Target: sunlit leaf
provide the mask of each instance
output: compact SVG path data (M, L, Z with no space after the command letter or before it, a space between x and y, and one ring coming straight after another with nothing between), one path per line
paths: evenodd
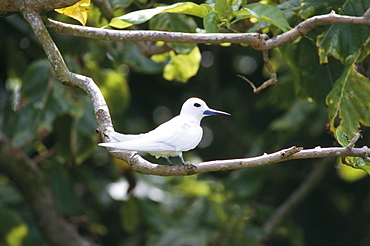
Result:
M80 22L83 26L85 26L87 21L88 15L88 11L90 11L86 8L90 5L90 0L82 0L73 5L65 8L55 9L55 11L61 14L63 14L75 19Z
M341 165L343 164L339 163L337 171L339 176L340 177L344 180L348 182L354 182L363 178L367 176L366 174L367 173L360 170L357 170L346 165ZM342 159L338 158L338 162L341 162L341 160Z
M0 221L1 221L0 225L1 245L14 246L20 246L25 245L24 242L27 236L28 236L29 230L27 226L24 222L22 217L14 210L6 207L2 205L0 211Z
M170 81L174 80L179 81L184 83L188 81L188 79L195 75L198 71L201 58L201 55L198 47L196 47L188 54L180 54L176 55L173 51L170 52L171 60L165 67L163 73L164 78Z
M22 246L23 244L23 240L28 233L28 228L26 224L24 223L21 224L11 230L7 236L6 234L6 240L9 246Z
M113 18L109 24L110 26L121 29L126 28L134 24L139 24L143 23L147 21L156 15L164 12L171 13L175 13L186 14L195 16L203 18L208 12L209 8L205 5L200 5L190 2L182 2L174 4L167 6L161 6L151 9L141 10L129 13L120 17Z

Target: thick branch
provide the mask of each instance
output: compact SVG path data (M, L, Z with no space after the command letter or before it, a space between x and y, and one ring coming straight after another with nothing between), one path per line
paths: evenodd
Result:
M53 0L35 0L31 1L19 0L2 0L0 6L0 17L20 12L23 12L24 9L31 10L31 9L35 10L40 13L43 12L48 12L58 8L61 8L73 5L74 4L80 0L61 0L57 1Z
M217 171L241 169L249 168L268 165L294 159L320 158L327 157L345 157L347 156L364 157L370 154L370 149L365 146L361 148L334 147L326 148L317 147L313 149L302 150L302 148L293 147L270 154L265 154L261 156L248 158L210 161L200 163L193 165L187 164L189 165L170 166L155 164L147 161L142 158L135 152L111 152L116 157L122 159L128 162L132 169L140 173L164 176L178 176L196 174Z
M366 14L362 17L344 16L338 15L334 13L318 16L307 19L291 30L287 32L270 39L266 35L255 33L242 33L238 34L228 33L215 33L209 34L189 33L154 31L148 31L124 30L120 31L89 27L85 27L66 24L51 20L47 23L47 27L52 31L57 33L66 35L105 40L112 41L160 41L186 43L240 43L249 44L254 48L258 50L267 50L292 42L297 38L305 35L314 28L321 25L336 24L359 25L370 26L370 20Z
M0 132L0 171L2 172L15 182L26 199L35 217L39 227L45 238L50 244L55 246L76 245L84 246L95 245L95 244L87 241L77 233L77 229L67 222L59 212L56 203L49 185L45 176L35 163L20 151L20 150L12 148L7 138Z

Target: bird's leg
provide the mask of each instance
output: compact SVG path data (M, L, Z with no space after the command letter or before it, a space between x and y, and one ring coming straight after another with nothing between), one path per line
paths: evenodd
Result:
M182 163L180 164L184 165L186 163L183 157L182 152L179 156L180 160L181 158Z
M168 162L169 162L170 166L174 166L178 164L175 164L171 161L169 157L167 157L169 156L165 157Z

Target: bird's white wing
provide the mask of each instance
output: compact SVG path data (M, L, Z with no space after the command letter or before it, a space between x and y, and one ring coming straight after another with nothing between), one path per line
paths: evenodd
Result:
M109 133L110 137L111 137L117 141L120 142L125 141L136 140L142 137L142 134L122 134L114 131L113 133L113 131Z
M187 151L196 147L200 141L202 136L202 128L198 125L192 123L188 121L186 117L177 116L172 119L159 126L155 129L147 133L138 135L139 137L136 139L113 143L105 143L99 144L99 146L116 148L125 150L136 151L150 152L161 151Z

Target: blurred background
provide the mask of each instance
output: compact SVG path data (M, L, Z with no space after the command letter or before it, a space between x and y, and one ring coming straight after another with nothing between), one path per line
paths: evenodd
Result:
M258 168L210 173L185 177L163 177L144 175L131 171L126 163L110 156L106 149L96 146L102 140L96 133L97 127L90 100L81 90L61 85L56 78L42 49L25 21L18 14L0 19L0 130L10 138L13 145L22 149L31 159L41 157L38 163L49 180L61 211L67 219L78 227L81 234L103 245L159 245L163 246L198 245L319 245L331 246L370 245L370 179L365 172L342 165L340 158L295 160ZM252 157L294 146L307 148L339 146L327 128L327 111L325 99L344 66L332 57L327 65L320 65L314 40L308 37L269 51L271 62L278 76L279 83L255 95L249 84L236 75L243 75L258 85L269 78L260 51L240 45L198 45L202 57L198 73L186 82L168 81L162 77L166 62L156 62L142 54L135 43L110 42L51 34L72 72L92 77L102 91L107 101L116 131L124 133L140 133L148 131L179 113L182 104L188 97L199 97L206 101L209 107L231 113L231 117L208 117L203 119L204 137L197 149L184 153L185 159L193 163L210 160ZM7 176L0 174L0 245L47 245L39 232L27 203L15 184ZM267 238L264 232L278 208L293 197L299 198L295 205L286 209L286 215ZM108 24L96 7L91 6L87 25L99 27ZM369 129L364 127L358 146L369 145ZM52 12L51 17L66 22L78 24L69 18ZM145 159L157 163L166 164L166 160L146 155Z

